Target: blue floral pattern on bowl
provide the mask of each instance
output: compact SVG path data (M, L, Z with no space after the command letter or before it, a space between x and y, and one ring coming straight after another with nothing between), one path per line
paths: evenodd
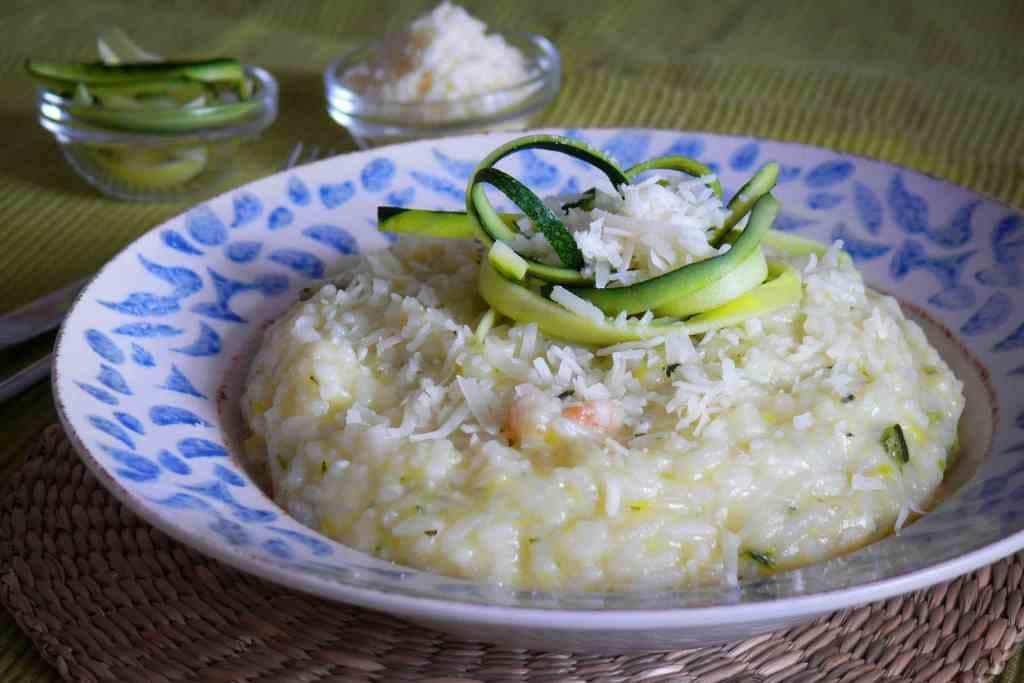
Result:
M763 161L778 160L783 170L776 193L784 206L776 227L824 240L841 239L869 282L938 320L972 355L992 383L998 409L990 453L970 482L905 532L833 561L724 589L716 586L668 592L609 595L504 590L399 567L340 545L299 524L274 504L244 467L232 418L240 374L236 369L267 322L289 307L300 291L332 272L340 256L388 246L393 237L375 231L375 211L380 203L453 210L463 207L465 182L477 159L509 136L486 136L427 141L338 157L276 175L196 207L146 234L116 257L87 288L64 327L59 342L54 387L63 421L89 465L124 502L163 530L229 563L311 592L426 618L432 604L550 609L655 610L675 608L755 606L828 594L843 596L820 601L821 611L937 581L1024 547L1024 394L1013 389L1024 373L1024 276L1024 221L1020 213L964 189L898 167L813 147L716 135L644 130L564 130L606 150L625 165L663 153L689 153L715 169L729 194ZM547 152L529 152L502 162L526 182L546 193L580 191L599 177L578 161Z

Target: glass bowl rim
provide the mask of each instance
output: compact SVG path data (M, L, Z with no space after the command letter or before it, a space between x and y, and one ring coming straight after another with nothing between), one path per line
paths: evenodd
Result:
M69 101L45 87L39 86L37 98L38 120L42 127L52 133L59 143L116 144L137 144L145 146L157 146L195 142L208 142L255 135L270 125L277 117L279 88L277 81L270 72L258 66L245 64L244 71L256 81L253 97L261 106L253 113L237 123L201 128L194 130L166 132L139 132L103 126L83 120L71 111ZM211 105L209 109L215 109L220 105Z
M344 73L355 64L354 59L369 50L379 49L384 43L383 39L370 40L350 49L325 67L323 78L328 111L337 121L336 113L346 118L403 127L411 130L426 129L461 129L470 125L491 124L522 117L548 104L560 90L561 68L561 56L553 42L541 35L530 32L497 33L503 37L514 36L525 39L536 51L536 56L530 59L531 65L537 67L526 79L503 87L452 99L439 99L407 102L377 98L358 91L343 82ZM516 104L488 114L472 114L433 121L424 121L416 116L426 108L445 106L456 108L460 106L471 107L493 98L512 97L521 96ZM537 104L531 96L537 93L542 94L542 102Z

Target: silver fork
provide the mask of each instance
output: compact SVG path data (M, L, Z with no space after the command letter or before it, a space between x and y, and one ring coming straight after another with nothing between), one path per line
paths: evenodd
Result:
M78 292L86 286L91 278L84 278L0 317L0 350L35 337L58 326L77 297ZM53 353L49 353L0 381L0 402L5 401L47 378L52 370ZM337 151L332 148L321 158L319 145L307 146L298 141L291 150L281 171L289 170L297 166L335 155Z

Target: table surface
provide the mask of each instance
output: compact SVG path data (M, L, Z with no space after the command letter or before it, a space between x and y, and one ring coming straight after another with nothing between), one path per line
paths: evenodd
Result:
M538 32L550 37L562 51L564 85L557 102L538 120L539 125L663 127L762 136L814 144L895 162L959 183L1017 207L1024 206L1024 1L1004 0L833 3L665 0L614 1L524 0L497 2L466 0L463 4L491 25ZM187 208L187 203L131 204L101 197L72 173L47 133L35 122L33 87L21 70L26 56L60 60L94 58L94 35L99 28L118 25L154 52L178 56L233 55L269 68L281 82L280 118L263 137L240 152L240 170L229 180L234 186L278 170L297 141L343 152L355 146L324 112L320 74L327 61L360 41L401 26L433 4L422 0L263 0L87 2L7 0L0 12L0 24L6 29L0 52L0 313L92 272L138 235ZM17 466L40 429L56 419L47 385L41 385L0 407L0 478ZM58 678L0 609L0 681L46 681ZM51 335L0 356L0 375L47 352L53 340ZM1017 657L998 680L1024 683Z

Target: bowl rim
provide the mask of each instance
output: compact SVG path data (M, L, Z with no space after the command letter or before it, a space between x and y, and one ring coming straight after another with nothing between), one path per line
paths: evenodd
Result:
M561 56L553 42L539 34L528 32L497 33L504 37L514 36L525 39L539 54L530 61L539 68L524 80L513 84L458 98L415 101L402 101L377 98L346 85L343 79L346 70L360 63L352 61L368 51L380 48L385 43L383 38L369 40L350 49L328 64L323 73L323 78L328 114L342 125L348 125L349 121L370 122L399 127L409 130L456 130L484 124L495 124L533 114L549 104L559 92L561 83ZM490 113L456 116L436 121L425 121L416 117L424 108L441 107L471 107L493 100L513 99L515 103Z
M113 478L94 456L69 419L66 398L60 388L60 361L65 343L66 326L61 327L55 345L55 361L51 384L60 422L82 460L119 502L160 530L182 543L235 568L311 595L413 618L470 620L486 624L585 632L606 631L649 631L659 629L738 624L820 614L872 602L922 589L976 570L1024 548L1024 528L987 545L921 569L852 586L794 596L728 604L695 607L641 608L526 607L508 604L452 600L391 592L377 588L341 582L314 574L293 572L286 564L274 562L244 550L213 541L164 520L154 509ZM835 151L849 157L915 173L945 186L964 189L962 185L891 162L822 146L758 136L746 136L754 139L800 148ZM72 313L99 280L129 249L166 226L166 220L134 239L100 269L94 279L79 292L72 307ZM708 131L631 127L584 128L582 132L637 131L676 134L705 134L728 138L741 136ZM1005 207L1005 202L971 189L972 194ZM483 139L495 134L462 135L463 140ZM220 199L265 179L226 191ZM435 140L399 144L436 144ZM327 158L309 166L332 163ZM365 150L354 150L352 154L370 154ZM65 352L66 364L74 361ZM552 132L549 128L535 132Z
M102 126L83 120L71 111L69 101L44 86L37 87L37 108L39 124L53 135L62 144L81 143L92 144L129 144L147 146L157 146L195 142L210 142L232 138L254 136L273 123L278 114L279 87L277 81L269 71L258 66L246 64L242 68L256 83L252 98L262 106L254 112L237 123L202 128L195 130L167 132L139 132ZM223 105L214 104L206 108L214 110Z

